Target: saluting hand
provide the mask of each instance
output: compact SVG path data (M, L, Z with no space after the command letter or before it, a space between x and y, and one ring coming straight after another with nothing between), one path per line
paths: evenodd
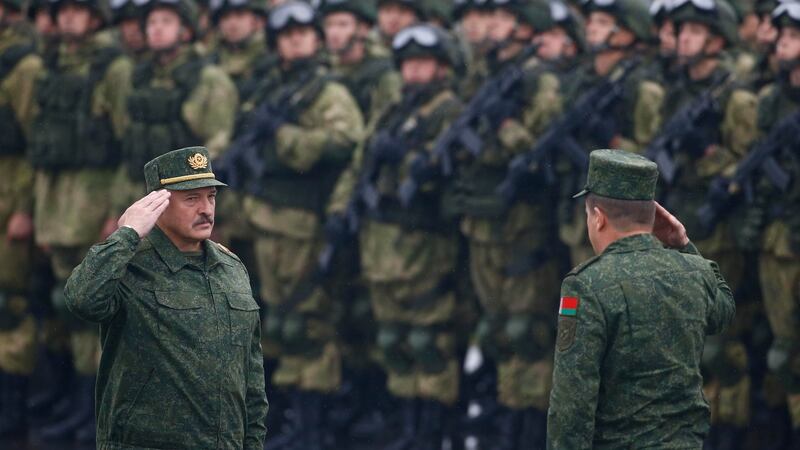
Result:
M689 239L685 227L681 222L658 203L656 201L656 209L655 220L653 229L653 233L667 248L682 248L689 244Z
M130 206L122 215L118 223L119 227L127 226L133 228L138 234L142 238L148 234L156 224L156 222L169 204L170 192L167 190L158 190L150 193Z

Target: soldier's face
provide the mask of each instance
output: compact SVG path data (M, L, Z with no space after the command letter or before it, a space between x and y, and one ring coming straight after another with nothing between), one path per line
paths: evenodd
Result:
M127 19L121 22L119 27L120 31L121 39L125 46L129 49L136 51L142 50L146 45L146 43L139 19L134 18L132 19Z
M56 16L58 32L62 36L68 38L75 38L83 36L90 32L93 26L93 16L90 9L87 6L68 3L60 7Z
M316 31L311 26L294 26L279 33L277 37L277 49L280 56L283 61L293 61L312 57L317 51L320 45L319 38Z
M226 42L234 44L239 43L249 38L258 30L259 24L258 16L250 10L234 10L226 13L220 18L219 25L219 29L222 39Z
M793 27L783 27L780 32L776 48L776 54L779 61L794 61L800 59L800 29Z
M337 52L346 48L350 43L358 31L359 23L355 16L351 13L345 12L335 12L325 16L323 26L324 26L326 46L331 52Z
M164 50L174 46L183 40L185 31L180 18L176 12L169 8L155 8L148 14L146 24L146 35L148 47L153 50Z
M674 25L671 20L665 20L658 31L659 41L659 50L662 55L672 55L675 53L677 45Z
M618 30L616 19L610 14L600 11L593 11L589 16L586 26L586 37L587 43L591 46L598 46L606 44L612 33Z
M537 53L539 57L545 60L553 60L565 57L573 57L576 53L576 49L574 43L566 31L561 27L555 27L541 33L537 36L536 41L539 46Z
M438 76L440 64L434 57L419 57L417 58L409 58L402 61L401 68L401 74L405 84L427 84L433 82Z
M158 221L158 225L170 235L183 240L188 243L201 241L210 238L213 228L215 212L216 188L211 187L182 191L172 191L168 206Z
M408 7L397 3L384 3L379 7L377 16L378 22L378 27L382 35L391 38L401 30L417 22L417 17L415 11Z
M705 24L693 22L686 22L680 25L677 42L677 52L679 59L691 58L701 54L705 49L711 37L711 33L709 27Z
M769 48L775 43L778 37L778 29L772 24L771 15L768 13L762 16L756 32L756 42L763 48Z
M509 39L517 28L517 17L511 12L504 8L497 8L492 12L489 31L488 31L490 39L495 42L501 42Z
M47 9L43 8L37 11L34 18L34 24L36 29L41 35L46 36L52 36L56 34L58 30L53 20L51 15Z
M469 10L462 16L461 24L466 40L472 44L479 44L485 42L488 38L488 32L492 23L493 15L487 12L478 10Z

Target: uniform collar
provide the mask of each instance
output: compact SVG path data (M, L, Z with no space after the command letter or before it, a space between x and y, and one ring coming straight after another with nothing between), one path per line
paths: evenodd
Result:
M656 237L648 233L644 233L625 237L617 240L611 244L604 250L603 255L614 253L623 253L646 250L659 248L663 248L662 244L658 241Z
M191 264L189 260L172 242L160 228L154 227L152 231L146 236L166 266L174 273L180 270L185 266ZM205 240L203 244L206 257L206 265L209 270L218 264L231 264L221 254L216 244L209 240Z

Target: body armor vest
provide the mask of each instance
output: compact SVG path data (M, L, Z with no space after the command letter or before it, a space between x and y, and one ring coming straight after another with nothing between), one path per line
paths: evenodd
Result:
M114 136L110 116L93 116L91 110L92 97L97 85L106 73L108 68L122 53L118 48L104 48L95 51L87 74L67 73L59 71L57 49L51 57L46 58L48 70L44 78L37 83L37 101L40 107L40 113L34 124L34 129L38 131L32 135L29 150L29 157L33 166L46 169L96 167L112 167L118 163L118 141Z
M23 132L17 120L13 109L10 104L4 104L0 106L0 156L15 155L20 155L24 153L26 145L26 140ZM24 44L16 45L7 48L0 56L0 82L4 81L22 59L31 54L35 53L36 47L34 42Z
M190 60L176 67L171 74L171 78L174 82L174 87L153 87L151 82L153 78L153 63L148 61L136 66L133 78L133 90L128 100L128 110L131 122L123 145L123 158L132 179L140 179L142 167L149 161L171 150L191 146L202 145L202 140L193 133L182 117L182 107L199 82L202 71L207 62L199 56L193 56Z
M368 114L371 109L372 100L371 95L372 88L378 85L380 78L386 73L394 69L392 60L389 58L381 57L368 59L353 73L342 80L355 99L359 107L364 114Z

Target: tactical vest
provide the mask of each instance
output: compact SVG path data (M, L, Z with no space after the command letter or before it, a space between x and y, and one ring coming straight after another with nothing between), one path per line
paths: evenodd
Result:
M381 198L377 208L366 213L371 220L383 223L393 223L411 231L418 230L445 234L454 232L455 221L443 219L441 207L441 188L430 191L418 191L409 205L405 206L400 203L397 194L402 179L399 165L383 164L378 170L376 186ZM440 90L421 97L421 105L419 102L409 110L402 102L390 110L379 122L377 130L392 130L392 134L402 134L408 136L407 140L411 142L409 151L425 151L425 143L433 141L442 130L446 119L445 112L452 103L447 100L442 101L426 116L420 116L420 109L441 93ZM413 129L403 129L408 122L416 124Z
M94 52L88 72L84 74L63 72L59 69L57 48L46 60L47 72L37 85L36 97L40 108L40 113L32 128L37 131L31 135L29 150L29 159L34 167L48 169L96 167L112 167L119 162L118 140L115 138L110 118L107 114L102 116L94 116L91 111L93 94L97 85L105 75L109 67L122 53L120 49L112 47L105 47Z
M20 155L24 153L26 145L26 140L23 131L18 122L11 104L4 104L0 106L0 155L4 156L9 155ZM0 55L0 82L3 82L21 60L27 56L36 52L36 46L34 42L25 44L15 45L8 48Z
M249 190L272 206L301 209L323 216L328 200L341 173L347 165L347 161L333 162L320 162L308 171L301 173L285 165L276 157L271 157L267 164L266 179L258 181L258 186ZM311 72L283 81L277 89L273 89L264 100L287 112L288 120L295 121L315 102L327 84L334 79L329 74L317 72L313 69L309 69ZM274 147L266 151L274 155ZM275 142L269 142L266 146L275 146Z
M372 88L378 85L380 78L385 74L394 68L392 60L389 58L380 57L367 59L358 69L348 76L344 77L342 81L346 86L355 99L360 109L364 114L368 114L371 109L372 100L371 93Z
M130 118L130 123L122 148L123 160L132 179L141 179L142 169L147 162L174 149L203 144L202 139L196 136L185 122L182 115L182 107L199 83L201 74L207 63L203 58L195 55L191 59L175 68L170 75L175 87L156 87L152 85L154 67L152 61L143 62L136 67L133 76L133 90L128 99L127 105Z

